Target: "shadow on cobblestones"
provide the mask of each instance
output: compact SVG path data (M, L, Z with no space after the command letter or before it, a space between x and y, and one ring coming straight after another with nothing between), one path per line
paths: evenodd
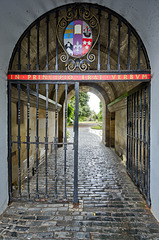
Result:
M70 202L63 203L35 202L13 202L0 218L0 239L64 239L73 239L71 240L86 239L96 240L105 239L127 240L150 239L159 240L159 225L148 208L145 201L131 181L127 174L124 166L114 152L104 146L101 142L101 137L96 135L89 127L81 127L79 135L80 142L79 147L79 205L75 206ZM67 174L69 175L67 179L67 194L68 198L72 198L73 192L73 171L72 148L70 154L68 149L68 158ZM53 165L49 172L49 198L53 197L54 189L52 184L53 170ZM58 189L62 198L63 194L62 176L58 183ZM62 159L63 150L59 148L58 156ZM44 193L43 178L40 190L42 194ZM43 174L42 165L39 174ZM32 186L36 185L33 178ZM26 191L24 185L23 195ZM51 155L50 162L52 157Z

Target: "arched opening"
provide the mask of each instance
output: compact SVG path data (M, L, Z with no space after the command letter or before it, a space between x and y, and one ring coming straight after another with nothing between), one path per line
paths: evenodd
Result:
M89 109L89 115L88 115L85 117L82 116L80 119L80 113L79 116L79 127L85 127L89 128L89 130L93 129L97 129L98 130L93 132L96 133L98 136L97 131L101 137L101 140L105 146L106 142L106 118L106 113L105 108L106 110L106 104L105 99L100 91L95 88L91 86L85 85L80 85L79 90L79 96L81 92L81 105L85 100ZM92 104L94 104L96 104L96 108L94 108L94 105L92 105L92 107L89 106L89 103L87 99L90 101L89 97L92 93ZM74 95L74 91L71 91L68 95L68 101L70 101ZM102 118L98 119L99 115L98 116L100 109L100 103L101 101L101 106L102 108L101 113L101 117ZM83 112L83 115L85 115L85 109ZM86 96L84 94L82 93L86 93ZM96 111L97 107L99 109ZM82 107L81 110L78 112L82 111Z
M92 33L93 37L92 42L95 43L91 51L95 56L95 60L90 60L89 65L87 70L101 70L105 71L110 70L146 70L150 69L149 59L145 48L141 39L133 27L121 16L109 9L98 6L100 5L76 3L76 4L64 6L53 10L45 14L31 24L18 41L13 52L9 66L9 70L15 71L18 70L24 71L29 70L52 70L65 71L70 63L60 59L65 53L68 57L67 49L62 46L63 42L63 33L68 24L75 19L82 19L88 22L94 32ZM57 30L57 34L55 34L55 30Z
M39 199L39 173L40 159L44 159L45 189L41 196L47 198L48 176L48 154L54 150L54 173L51 173L55 182L54 191L54 198L57 199L57 174L58 146L63 146L65 159L63 177L65 194L61 193L66 199L66 167L67 139L67 104L72 95L76 95L76 117L74 131L74 158L78 159L78 105L79 91L90 91L98 95L103 104L103 127L102 142L109 147L114 147L119 156L126 162L128 172L145 197L150 205L149 166L149 124L150 117L149 86L146 82L150 82L150 65L146 50L141 39L132 26L123 18L109 9L91 4L74 4L55 9L38 18L23 34L16 45L9 66L8 76L9 88L9 173L10 198L14 197L13 192L14 175L18 176L16 180L20 198L22 194L21 183L23 174L27 181L27 198L30 198L30 174L35 175L36 189L33 193ZM78 172L78 160L74 165L74 192L77 202ZM71 40L76 32L82 36L88 37L81 44L79 39L75 44ZM77 56L72 48L76 48L77 52L87 47L89 51ZM86 32L86 28L91 31L92 37ZM73 32L72 27L77 25Z

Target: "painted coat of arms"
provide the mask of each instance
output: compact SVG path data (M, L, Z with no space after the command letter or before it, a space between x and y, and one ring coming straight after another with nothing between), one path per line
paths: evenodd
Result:
M64 34L64 46L66 50L69 55L74 57L79 58L87 54L91 47L92 43L92 31L88 24L85 21L81 20L73 20L66 28Z

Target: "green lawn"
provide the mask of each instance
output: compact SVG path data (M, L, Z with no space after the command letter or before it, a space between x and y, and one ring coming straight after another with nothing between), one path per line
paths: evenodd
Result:
M92 126L91 129L93 129L102 130L102 126L98 125L99 126Z

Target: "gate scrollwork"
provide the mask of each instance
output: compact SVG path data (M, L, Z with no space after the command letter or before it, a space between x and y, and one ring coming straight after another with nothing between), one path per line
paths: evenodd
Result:
M60 60L64 63L67 70L72 71L77 70L84 71L89 70L91 63L95 61L96 58L94 53L91 52L94 48L99 38L100 34L100 25L98 19L90 10L80 6L77 5L73 8L68 10L65 17L64 15L59 21L57 25L56 33L57 39L64 53L60 56ZM85 26L85 30L83 26L81 34L82 35L87 37L82 40L82 44L86 44L84 49L83 45L80 44L78 40L76 41L77 45L73 44L73 37L72 38L71 46L69 50L71 51L69 53L62 42L63 41L64 43L64 35L66 31L67 28L71 29L70 32L72 33L71 37L75 35L75 31L74 29L72 31L71 26L73 29L74 25L75 20L77 22L84 21ZM75 47L77 52L82 51L81 49L83 48L83 52L79 57L78 54L74 55ZM92 34L92 38L88 42L90 34ZM93 34L95 29L97 34ZM78 25L78 29L77 32L79 30L79 26ZM71 24L73 25L68 25ZM88 32L83 32L86 31Z

